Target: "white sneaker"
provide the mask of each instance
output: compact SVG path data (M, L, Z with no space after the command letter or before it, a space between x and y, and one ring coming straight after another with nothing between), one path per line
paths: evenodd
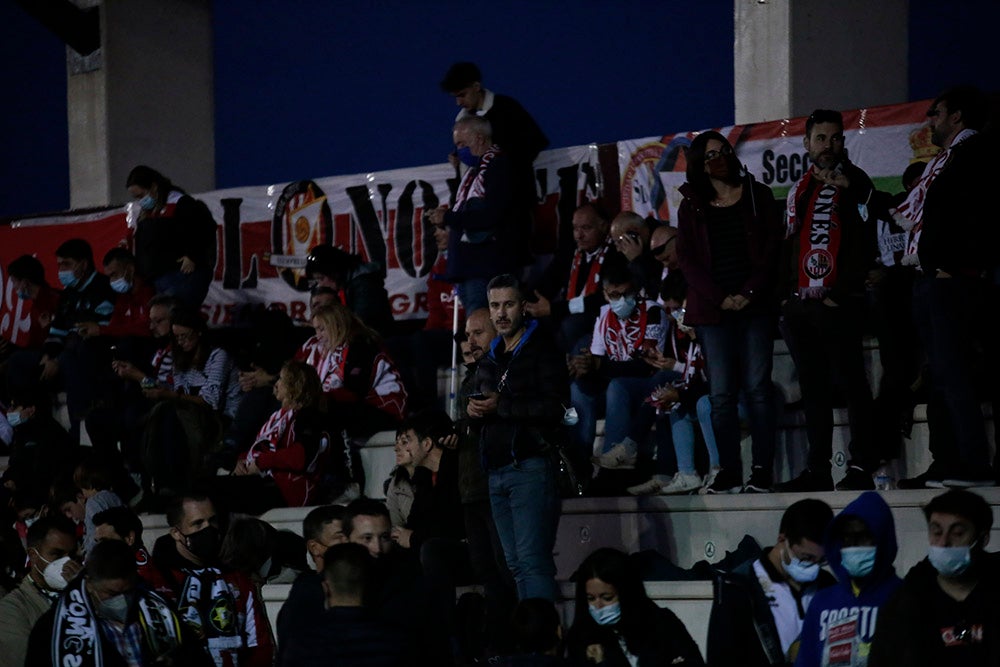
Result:
M712 467L709 471L705 476L703 484L704 488L710 487L714 482L717 476L721 469L721 467Z
M592 462L602 468L609 469L634 469L637 457L637 453L631 450L625 444L619 443L612 446L610 450L598 456L592 457Z
M627 487L626 491L630 494L635 496L644 495L651 495L658 494L665 485L659 480L655 478L651 478L650 480L638 485Z
M670 483L662 487L658 494L663 495L667 495L687 493L701 488L702 484L702 480L700 476L696 474L687 474L679 472L674 475Z

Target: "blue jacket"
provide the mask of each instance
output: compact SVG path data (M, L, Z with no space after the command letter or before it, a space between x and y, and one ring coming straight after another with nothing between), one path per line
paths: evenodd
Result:
M850 660L835 664L865 667L879 609L901 585L901 580L895 573L893 564L897 553L897 545L894 522L890 508L877 492L869 491L864 493L851 503L834 519L827 531L825 548L828 561L837 578L838 583L817 593L808 609L801 633L799 652L795 663L795 667L816 667L831 664L829 653L840 654L850 652ZM841 551L843 544L837 536L839 525L847 518L861 518L876 539L876 563L870 575L853 582L842 564Z

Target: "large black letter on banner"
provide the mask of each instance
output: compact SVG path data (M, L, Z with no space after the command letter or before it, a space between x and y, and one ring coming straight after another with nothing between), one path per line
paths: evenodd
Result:
M224 236L223 251L224 273L222 286L226 289L257 288L257 257L253 258L251 271L246 281L242 281L242 248L240 234L241 216L240 209L242 198L224 198L220 202L223 208L223 232Z
M396 227L394 237L394 248L401 267L410 277L422 277L428 274L437 259L437 249L429 223L422 224L421 255L423 259L421 267L417 269L414 262L414 207L413 196L414 190L419 186L422 192L422 210L426 212L438 208L439 200L431 184L424 181L410 181L404 188L397 203Z
M367 251L368 258L373 261L379 261L387 270L387 251L384 238L375 209L369 196L368 186L361 185L348 187L345 191L354 206L355 216L363 243ZM351 242L353 252L354 235L352 233Z

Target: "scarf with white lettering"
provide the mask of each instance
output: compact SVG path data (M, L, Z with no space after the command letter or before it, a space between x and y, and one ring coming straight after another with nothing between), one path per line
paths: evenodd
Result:
M917 250L922 229L923 211L927 193L931 185L941 171L946 167L951 155L952 148L978 133L974 130L966 129L958 134L948 148L939 152L932 161L927 164L920 178L909 193L905 201L898 207L890 211L896 221L909 235L905 253L900 263L904 265L914 266L918 265Z
M578 249L574 253L570 276L566 296L567 301L578 296L588 296L595 293L600 284L600 274L605 256L610 246L608 243L604 243L600 249L594 252L589 260L589 267L586 282L583 287L582 294L577 289L581 265L588 254Z
M501 149L496 145L492 145L481 157L478 165L470 168L465 172L456 195L454 210L460 212L468 200L476 198L485 198L485 176L488 166Z
M787 237L799 234L798 278L797 283L800 297L822 299L835 284L837 275L836 261L840 246L842 233L842 225L839 213L841 189L836 186L824 183L815 177L813 171L809 170L789 193L787 201Z
M273 413L261 428L254 443L248 451L245 457L245 462L249 464L255 461L256 457L263 452L275 452L289 429L293 427L296 411L292 408L283 407ZM270 475L270 471L261 471L265 476ZM293 433L290 441L295 441Z
M224 653L239 650L244 644L239 631L241 624L239 620L235 597L218 569L210 567L185 571L186 575L178 601L178 615L195 633L198 637L206 640L208 650L215 663L221 667L225 662Z
M100 667L103 663L100 622L95 613L85 586L86 577L82 576L72 581L56 603L51 649L52 653L52 664L57 666L70 665L77 667ZM142 631L144 664L152 664L176 651L181 646L181 630L178 618L165 600L155 593L144 590L136 590L135 610L138 616L132 623L138 622Z
M641 347L646 337L648 310L646 301L640 299L630 317L623 321L609 308L604 312L606 316L597 324L603 337L607 358L612 361L626 361L630 359L632 354Z

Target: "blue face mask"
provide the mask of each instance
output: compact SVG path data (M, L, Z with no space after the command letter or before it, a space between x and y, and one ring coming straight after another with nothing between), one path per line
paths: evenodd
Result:
M30 299L30 295L27 289L20 289L16 291L17 297L22 300Z
M589 612L594 621L599 625L604 626L617 624L621 616L620 603L616 602L604 606L600 608L595 608L594 606L588 605Z
M477 167L481 159L479 157L472 154L471 150L468 146L464 146L457 149L457 156L462 163L470 167Z
M611 309L619 319L626 319L632 315L636 305L636 297L629 295L621 298L610 301L610 305Z
M951 577L960 575L966 571L971 563L971 546L942 547L938 546L929 546L928 557L929 561L940 574L946 577Z
M784 570L790 578L799 583L809 583L815 581L818 576L820 569L819 563L806 563L801 560L792 554L790 550L785 550L790 560L790 563L783 563Z
M139 198L138 204L141 209L145 211L151 211L155 208L156 204L156 200L151 195L147 194L140 199Z
M110 286L116 293L123 294L128 293L132 287L132 283L125 278L122 277L110 282Z
M61 285L66 288L74 286L78 281L74 271L70 270L63 270L58 272L58 279Z
M11 412L6 415L6 418L11 427L15 427L25 422L20 412Z
M841 551L841 558L842 564L845 569L852 578L857 579L865 577L870 574L874 567L876 559L876 546L858 546L856 547L844 547Z

